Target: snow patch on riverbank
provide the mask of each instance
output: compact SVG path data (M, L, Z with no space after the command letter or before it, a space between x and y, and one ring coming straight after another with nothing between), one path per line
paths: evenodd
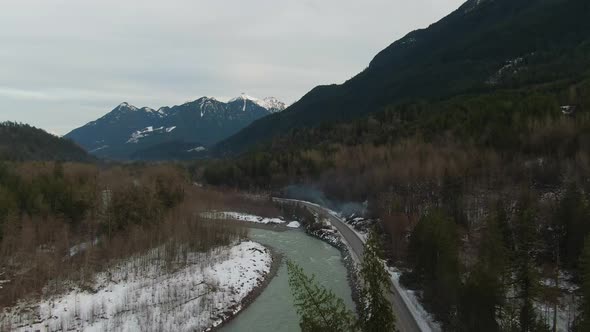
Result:
M209 219L234 220L256 223L265 224L283 224L287 222L284 219L276 218L267 218L259 216L252 215L244 213L234 212L222 212L215 211L211 212L204 212L200 214L201 217Z
M180 265L165 260L165 250L159 248L121 263L104 273L99 274L90 290L74 287L69 293L36 302L21 303L15 307L6 309L0 314L1 328L20 331L42 330L129 331L153 331L157 330L178 331L206 330L216 326L242 309L242 300L260 284L271 270L272 256L268 249L258 243L247 241L231 247L221 247L206 253L188 253L184 264Z

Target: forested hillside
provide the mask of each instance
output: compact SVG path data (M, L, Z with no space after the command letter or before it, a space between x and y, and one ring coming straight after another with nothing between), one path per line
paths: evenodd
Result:
M267 146L236 159L211 162L203 169L203 179L212 184L279 192L287 185L299 183L312 185L337 202L369 202L369 217L377 218L390 263L405 270L402 280L407 286L419 291L426 306L448 331L482 331L482 326L488 327L485 331L549 331L554 323L564 332L570 327L582 332L587 311L579 312L576 304L586 300L573 284L586 285L589 259L582 260L584 244L590 233L590 177L590 79L573 79L517 89L507 89L493 93L464 95L436 102L419 101L393 105L386 110L355 121L297 130L276 138ZM574 105L576 112L571 112L564 105Z
M60 138L44 131L28 125L10 122L0 123L0 160L22 161L43 160L82 161L92 160L83 149L70 140Z
M306 184L336 202L368 202L368 217L376 219L389 263L403 270L401 281L419 294L425 306L447 331L586 331L590 325L590 111L590 45L588 37L590 15L588 1L488 1L468 2L454 14L425 30L412 33L378 55L367 70L344 85L317 88L284 113L259 122L229 141L252 149L237 158L209 162L201 168L203 179L212 184L269 191L280 195L289 184ZM424 52L431 45L429 54L413 53L411 43ZM318 123L306 116L316 112ZM249 144L266 140L255 148Z
M382 110L392 105L418 99L427 100L436 100L460 94L486 92L535 84L541 84L549 80L570 79L588 70L580 64L587 60L590 2L583 0L470 0L450 15L425 29L412 32L394 43L376 56L367 69L343 84L316 87L285 111L257 121L234 136L217 146L218 154L230 154L242 152L258 144L267 142L275 135L284 134L293 128L312 127L325 122L349 120Z

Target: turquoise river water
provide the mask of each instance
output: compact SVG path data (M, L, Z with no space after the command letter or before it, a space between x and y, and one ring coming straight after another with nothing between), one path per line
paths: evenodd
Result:
M273 248L284 256L283 260L277 274L258 298L248 307L234 319L222 328L221 331L228 332L247 332L251 331L262 332L281 332L300 331L298 323L298 317L293 304L293 299L288 284L287 268L284 259L289 259L297 263L309 274L315 274L318 282L332 290L335 294L344 299L347 306L352 310L354 306L351 296L351 292L346 275L346 269L342 261L340 252L335 248L324 242L307 235L302 230L293 230L281 232L259 229L250 229L250 236L252 240Z

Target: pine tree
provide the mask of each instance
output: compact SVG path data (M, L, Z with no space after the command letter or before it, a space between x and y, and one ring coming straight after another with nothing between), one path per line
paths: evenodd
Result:
M479 250L478 261L472 269L462 289L459 310L459 330L464 331L489 331L491 332L500 330L497 319L498 310L502 304L505 291L503 283L503 277L506 267L506 258L507 251L504 245L502 237L502 232L498 224L497 216L488 221L487 226L483 234L482 241Z
M316 281L314 276L310 277L306 275L301 267L292 262L288 261L287 263L289 278L289 285L293 294L298 315L300 316L300 326L303 332L337 332L356 331L355 315L347 309L342 299L336 297L334 293L319 285Z
M7 218L10 213L15 213L18 208L16 200L13 193L9 190L0 184L0 241L3 237L3 225Z
M520 302L519 315L519 330L523 332L543 331L548 329L540 321L533 304L539 292L539 277L536 268L536 257L539 245L538 240L538 231L535 218L534 210L528 198L524 198L522 205L517 217L517 239L518 246L516 250L515 262L515 277L516 295Z
M379 253L380 249L377 234L373 230L369 236L365 246L364 254L360 272L363 287L361 291L361 301L366 307L360 309L360 322L363 331L370 332L391 331L395 331L396 320L392 310L391 303L385 295L391 293L391 279L384 267L383 263L379 257Z
M587 222L588 214L585 202L582 194L576 184L570 184L556 209L554 213L552 226L559 234L560 255L565 266L575 268L584 246L584 241L586 236L590 231L590 227Z
M423 301L428 304L430 309L445 328L449 328L456 319L456 314L458 302L458 292L461 282L460 278L461 274L460 270L457 225L445 213L439 210L434 210L423 216L410 236L408 262L413 268L411 272L403 276L407 281L412 282L423 289Z

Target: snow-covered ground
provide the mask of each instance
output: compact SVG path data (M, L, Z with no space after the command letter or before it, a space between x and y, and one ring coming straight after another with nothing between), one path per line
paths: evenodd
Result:
M292 228L296 228L300 227L300 223L296 221L288 222L281 218L267 218L259 216L244 213L236 212L222 212L214 211L212 212L206 212L199 214L203 217L209 219L234 220L263 224L286 224L286 226Z
M97 237L92 243L88 242L84 242L71 247L69 250L69 257L71 257L75 256L80 253L85 251L90 245L94 245L98 244L99 240Z
M560 271L559 276L559 294L556 319L557 317L556 326L558 332L566 332L570 330L578 313L578 305L576 302L576 293L580 287L573 282L573 276L566 272ZM554 311L555 309L554 304L539 301L535 303L535 307L541 318L548 326L553 326ZM551 278L540 279L540 284L544 286L544 287L555 288L555 280Z
M35 302L21 303L0 313L1 330L34 331L78 330L91 331L203 331L218 325L242 309L242 300L264 280L270 271L273 257L264 246L254 242L246 241L231 247L221 247L206 253L183 252L173 263L165 259L167 252L161 248L152 250L147 254L130 259L97 276L92 288L83 290L73 286L69 293Z
M288 222L287 227L293 228L297 228L301 227L301 224L297 221L293 221L289 223Z

